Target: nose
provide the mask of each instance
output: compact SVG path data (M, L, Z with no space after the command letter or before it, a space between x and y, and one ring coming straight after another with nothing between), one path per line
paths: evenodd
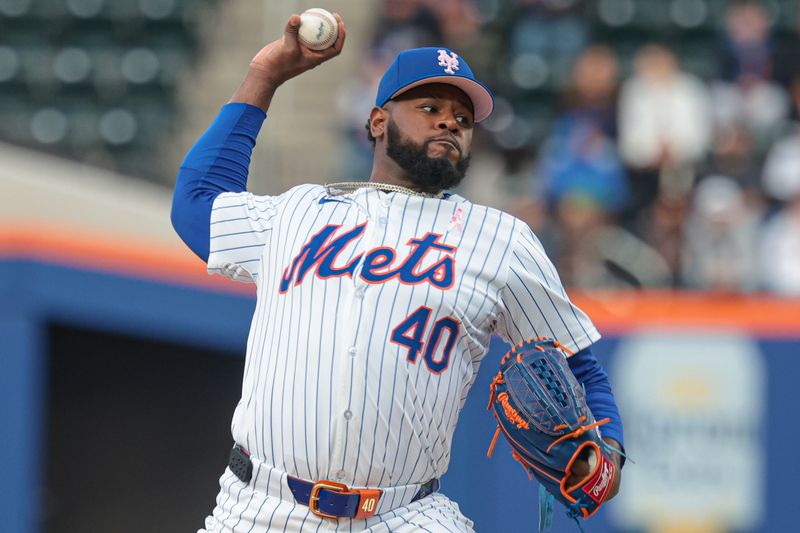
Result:
M442 113L437 123L437 128L443 130L447 130L453 133L459 132L458 121L457 123L456 116L452 113Z

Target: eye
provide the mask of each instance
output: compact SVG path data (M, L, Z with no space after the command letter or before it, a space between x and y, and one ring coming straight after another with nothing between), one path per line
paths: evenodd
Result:
M427 113L436 113L438 110L435 106L427 104L423 105L419 107L424 110Z
M470 127L472 124L472 119L464 115L460 115L456 117L456 119L461 126Z

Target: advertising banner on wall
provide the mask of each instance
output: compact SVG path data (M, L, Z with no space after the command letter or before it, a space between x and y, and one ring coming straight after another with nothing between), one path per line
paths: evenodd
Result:
M761 522L766 503L764 494L764 437L762 425L766 411L764 362L755 340L736 332L707 330L692 332L676 330L650 330L638 332L620 340L616 350L616 362L612 379L626 429L626 448L635 465L625 469L625 488L612 508L615 521L623 528L665 533L751 531Z

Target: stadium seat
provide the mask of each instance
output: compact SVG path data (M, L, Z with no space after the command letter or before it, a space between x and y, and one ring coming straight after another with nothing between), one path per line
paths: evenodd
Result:
M83 160L89 158L144 177L160 178L153 170L155 148L173 120L176 85L197 54L198 15L217 0L0 0L0 139L42 149Z

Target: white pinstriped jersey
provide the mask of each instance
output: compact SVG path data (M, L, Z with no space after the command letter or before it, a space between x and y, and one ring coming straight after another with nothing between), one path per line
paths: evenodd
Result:
M208 271L257 284L257 301L249 335L242 394L232 422L233 438L263 462L305 480L331 479L356 487L386 487L425 482L446 472L457 418L494 332L513 342L540 335L557 338L572 352L586 347L601 337L589 319L569 301L555 270L532 231L519 220L498 210L473 204L456 194L441 200L363 188L347 195L329 196L321 185L302 185L274 198L244 193L222 193L213 203Z

